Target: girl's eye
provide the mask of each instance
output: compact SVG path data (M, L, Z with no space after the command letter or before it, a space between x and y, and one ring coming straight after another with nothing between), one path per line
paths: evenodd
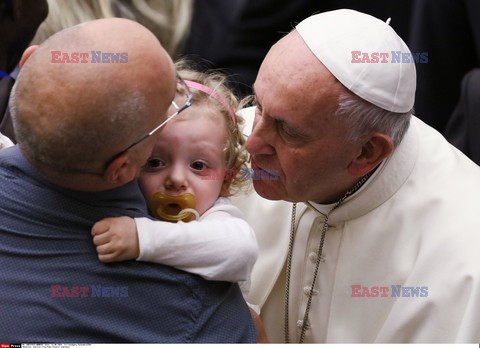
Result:
M208 168L207 164L201 161L195 161L190 164L191 168L198 171L201 171Z
M149 158L145 164L142 169L148 171L153 171L165 167L165 163L162 159L158 158Z

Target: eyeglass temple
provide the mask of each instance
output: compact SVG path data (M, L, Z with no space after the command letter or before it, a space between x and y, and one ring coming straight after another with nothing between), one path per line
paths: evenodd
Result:
M185 105L180 108L176 103L177 102L173 101L171 102L173 106L177 109L177 111L171 115L164 121L158 126L150 132L149 132L147 136L150 136L163 126L173 118L175 117L181 112L187 108L192 104L192 100L190 99L188 99Z
M150 136L163 126L173 118L175 117L181 112L187 108L192 105L192 95L188 86L181 77L177 74L177 84L183 87L186 94L187 102L181 107L180 108L174 99L171 103L176 110L177 108L177 111L171 115L163 122L158 126L150 132L148 134L146 137Z

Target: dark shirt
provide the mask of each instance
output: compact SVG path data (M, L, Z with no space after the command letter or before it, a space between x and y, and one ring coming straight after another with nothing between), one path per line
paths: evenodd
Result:
M449 142L460 150L478 165L480 165L480 139L477 134L480 134L480 68L475 68L465 75L462 81L460 100L449 120L444 135Z
M417 82L415 101L415 114L426 123L433 127L441 133L445 131L450 118L460 98L462 78L472 69L480 66L480 0L415 0L412 10L409 46L412 52L428 52L428 62L424 64L416 64Z
M119 188L97 193L77 192L61 188L49 183L35 171L16 147L0 150L0 339L9 342L256 342L256 331L248 310L237 285L232 283L207 281L198 276L161 265L134 261L106 264L99 262L90 232L93 223L106 216L147 216L146 208L136 181Z

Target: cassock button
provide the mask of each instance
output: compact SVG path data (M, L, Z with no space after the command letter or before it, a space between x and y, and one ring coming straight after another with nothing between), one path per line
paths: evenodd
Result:
M297 323L297 328L300 329L303 327L303 320L298 320ZM306 330L310 330L310 323L311 322L307 321Z
M317 260L317 253L315 252L311 252L308 257L311 262L315 264ZM322 256L320 258L320 262L324 263L325 261L325 257L323 253Z
M304 294L308 296L310 295L311 287L307 286L306 285L303 289ZM314 288L312 296L313 295L314 296L318 295L318 290L315 290Z

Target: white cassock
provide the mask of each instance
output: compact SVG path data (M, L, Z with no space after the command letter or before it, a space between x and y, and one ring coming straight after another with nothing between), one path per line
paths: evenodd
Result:
M331 213L309 317L309 323L304 342L355 343L382 342L425 343L448 342L480 342L480 168L449 144L441 135L413 116L408 132L399 146L359 191ZM284 328L285 267L290 235L291 203L265 200L254 193L246 197L236 197L233 202L242 209L257 235L260 249L259 257L253 271L249 302L261 305L261 315L271 342L283 342ZM313 276L324 215L300 202L297 206L297 230L294 244L290 285L289 332L291 342L297 343ZM316 205L320 211L329 208Z

